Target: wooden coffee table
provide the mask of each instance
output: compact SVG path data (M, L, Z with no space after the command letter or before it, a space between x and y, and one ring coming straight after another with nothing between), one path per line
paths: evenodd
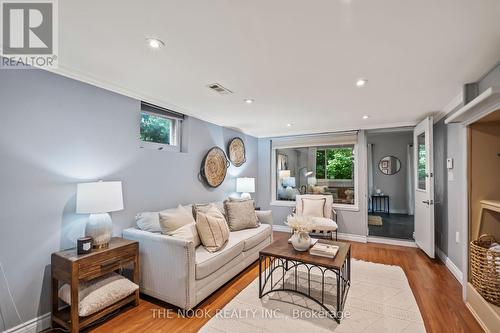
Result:
M275 241L271 244L259 252L259 298L276 291L284 291L299 294L312 300L322 307L330 317L334 319L339 323L342 316L346 297L350 286L351 270L350 244L341 242L326 240L317 240L321 242L332 244L339 246L339 250L334 259L324 257L311 255L308 251L300 252L295 250L286 238ZM325 300L325 287L326 285L325 276L329 271L336 282L336 308L328 307ZM314 297L311 294L311 275L318 275L321 279L321 288L319 297ZM307 275L308 284L306 288L307 292L301 291L305 286L299 289L298 280L298 271L300 267L303 267L301 271ZM285 283L285 279L287 273L295 275L293 287L287 287Z

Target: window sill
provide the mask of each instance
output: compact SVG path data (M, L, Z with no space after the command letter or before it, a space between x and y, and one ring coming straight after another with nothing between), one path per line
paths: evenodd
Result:
M145 149L163 151L176 152L180 152L180 147L177 145L172 145L162 144L151 142L141 141L140 144L140 148Z
M359 212L360 210L358 205L351 205L333 204L332 207L337 210L342 211L348 211ZM270 206L281 207L295 207L297 202L293 201L288 201L276 200L271 202L270 201Z

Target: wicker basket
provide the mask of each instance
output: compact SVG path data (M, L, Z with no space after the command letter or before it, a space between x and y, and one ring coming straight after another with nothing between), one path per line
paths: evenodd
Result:
M496 242L495 238L491 235L486 234L479 237L479 239L471 242L470 247L471 277L471 282L475 289L488 301L500 307L500 252L489 250L490 245Z

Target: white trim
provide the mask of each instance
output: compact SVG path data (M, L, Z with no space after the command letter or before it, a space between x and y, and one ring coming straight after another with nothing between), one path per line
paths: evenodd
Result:
M50 312L37 317L32 319L14 327L7 330L3 333L36 333L47 329L51 327L51 314Z
M365 236L354 234L342 233L338 233L338 239L346 240L356 242L367 243L367 237Z
M291 233L291 229L288 226L284 225L274 225L274 223L272 227L273 231L284 232Z
M481 94L460 109L445 120L445 125L454 122L465 123L463 124L468 125L482 118L488 114L497 110L500 108L500 98L496 97L500 94L500 87L490 87Z
M473 316L481 327L486 333L491 333L491 332L481 318L477 313L473 307L468 303L470 302L465 302L465 304L468 309Z
M367 242L372 243L376 243L392 245L399 246L411 247L416 248L417 246L414 241L408 240L404 240L391 238L383 237L372 236L368 236L367 238Z
M450 260L442 250L436 247L436 253L440 260L444 263L447 268L458 281L461 284L463 284L463 275L459 268Z
M452 112L456 110L460 107L463 106L463 98L464 98L463 94L463 90L453 98L448 104L444 106L442 111L438 112L436 112L434 119L434 124L435 124Z
M462 199L461 197L463 213L461 219L462 230L460 232L461 237L462 257L462 267L464 268L462 272L463 277L462 282L463 288L462 292L463 300L466 300L467 293L468 271L469 264L468 257L468 245L470 241L469 230L469 204L468 181L468 130L466 126L462 126L461 132L462 142L462 163L464 170L462 176Z
M271 207L272 206L290 207L294 207L296 206L296 202L295 201L287 200L274 200L270 202Z

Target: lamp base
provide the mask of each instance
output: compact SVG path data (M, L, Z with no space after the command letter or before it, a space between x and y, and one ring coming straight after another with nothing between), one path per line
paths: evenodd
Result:
M92 237L92 244L93 248L107 248L112 235L112 219L108 213L101 213L99 214L91 214L86 225L86 229L85 232L86 236Z
M251 199L251 197L250 193L244 192L242 192L240 198L243 199Z

